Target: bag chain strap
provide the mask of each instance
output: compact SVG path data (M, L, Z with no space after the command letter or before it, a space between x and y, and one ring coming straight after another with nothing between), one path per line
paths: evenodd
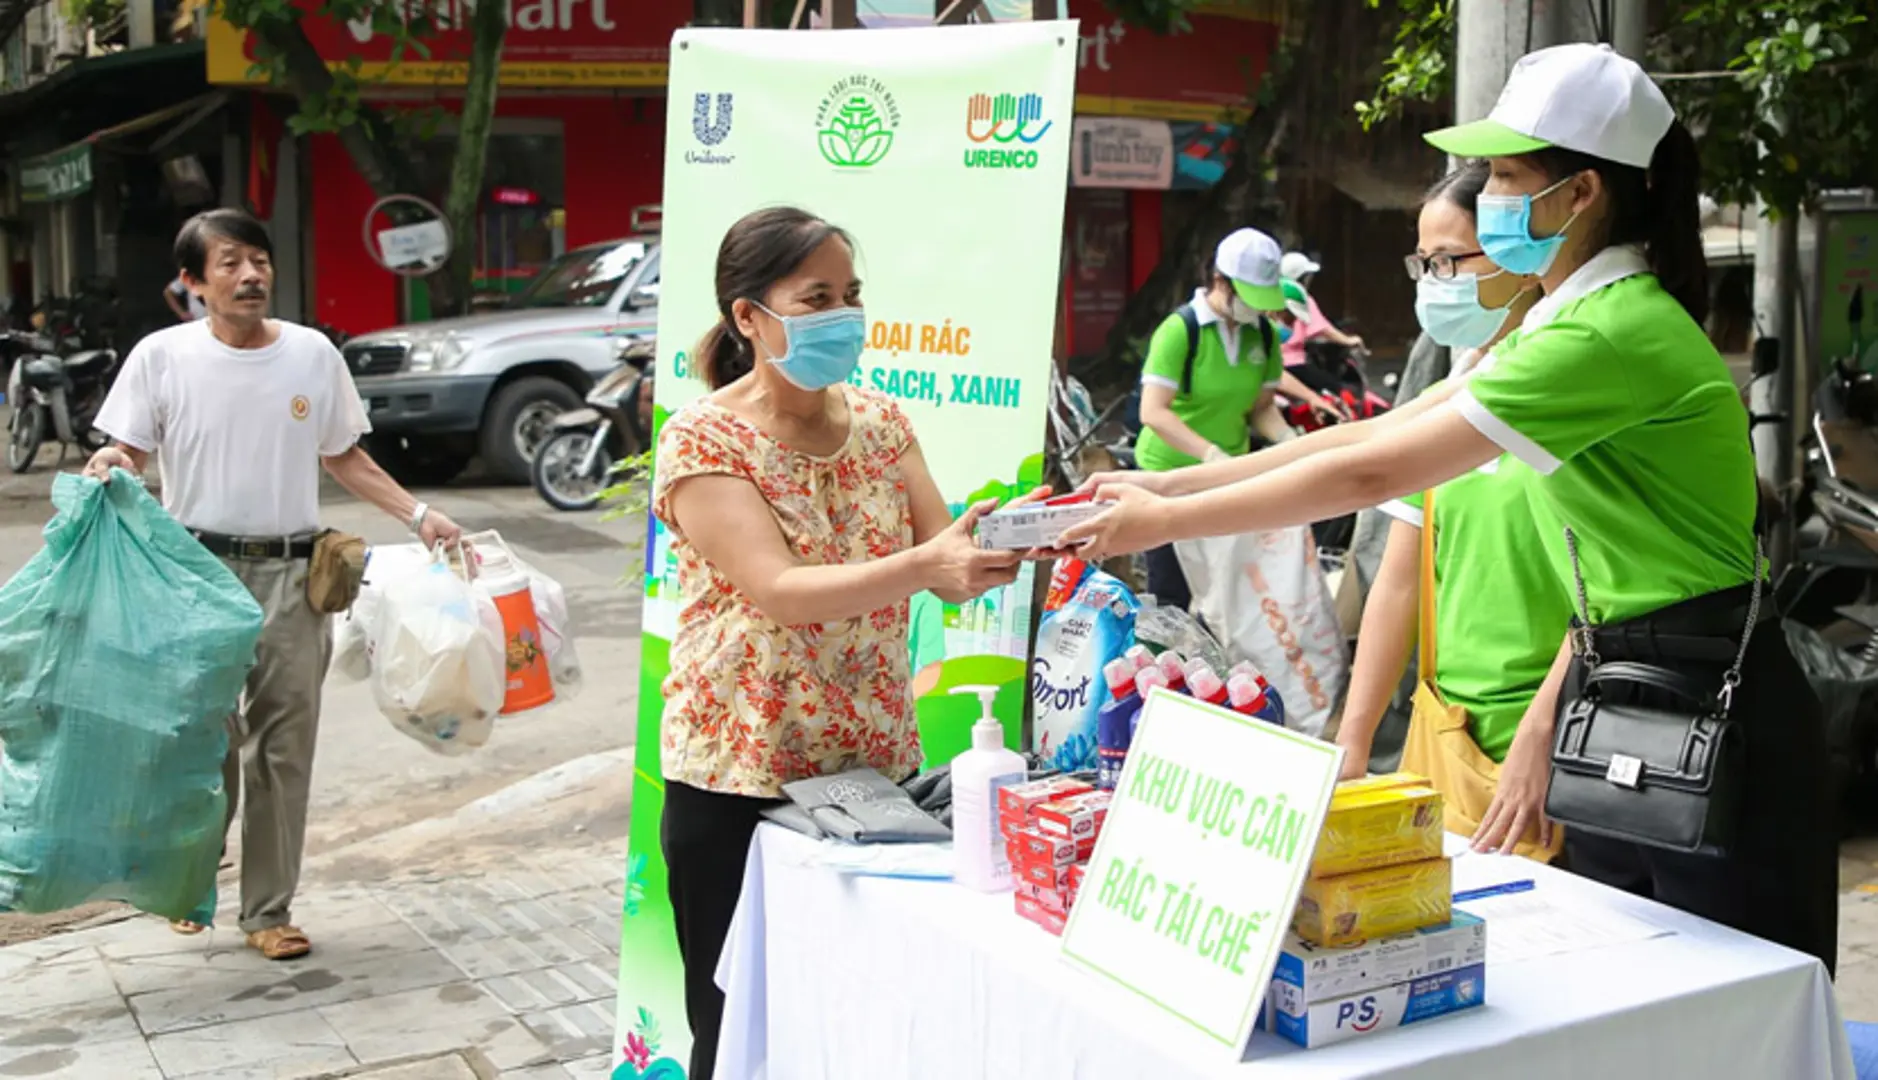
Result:
M1731 707L1734 693L1741 683L1745 660L1760 611L1766 559L1761 540L1757 535L1755 545L1755 564L1746 625L1733 665L1723 674L1722 685L1717 698L1721 715L1726 716ZM1574 650L1582 657L1589 668L1595 669L1602 663L1595 647L1594 628L1589 611L1588 596L1580 561L1578 545L1574 530L1568 526L1564 530L1574 576L1581 625L1574 632Z

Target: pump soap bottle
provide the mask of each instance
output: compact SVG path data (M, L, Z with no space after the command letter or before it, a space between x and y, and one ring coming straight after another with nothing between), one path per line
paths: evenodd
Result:
M956 756L952 762L954 877L958 884L983 892L998 892L1013 887L1013 877L1004 836L999 825L999 789L1025 781L1027 774L1026 759L1004 746L1004 731L992 709L999 688L992 686L959 686L952 693L977 693L982 705L982 715L972 729L972 748Z

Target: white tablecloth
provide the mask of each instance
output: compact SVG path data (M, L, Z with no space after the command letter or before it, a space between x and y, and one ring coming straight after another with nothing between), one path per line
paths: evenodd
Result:
M1059 940L1014 914L1010 894L980 895L949 883L849 877L805 864L816 842L766 824L751 847L747 883L717 977L728 998L716 1076L721 1080L955 1080L975 1078L1162 1080L1176 1077L1590 1080L1854 1079L1838 1007L1824 968L1816 959L1525 860L1469 855L1456 861L1457 890L1530 877L1552 903L1620 909L1674 932L1651 940L1489 966L1484 1007L1308 1052L1261 1032L1241 1064L1222 1060L1219 1049L1125 992L1076 970L1058 957Z

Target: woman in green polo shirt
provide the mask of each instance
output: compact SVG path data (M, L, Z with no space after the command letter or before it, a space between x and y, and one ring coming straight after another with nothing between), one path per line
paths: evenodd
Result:
M1429 605L1435 622L1421 631L1423 676L1435 698L1419 702L1403 765L1429 774L1443 793L1449 831L1474 832L1492 798L1495 780L1520 721L1551 667L1571 607L1552 575L1526 505L1533 470L1508 454L1439 486L1433 512L1438 535L1431 552L1424 552L1425 510L1421 493L1383 504L1382 511L1394 519L1375 582L1369 592L1337 741L1344 749L1343 778L1365 775L1375 733L1400 680L1408 654L1417 641L1418 610ZM1417 285L1417 317L1433 341L1456 352L1452 379L1464 379L1485 351L1507 335L1539 297L1535 281L1498 269L1482 254L1475 229L1475 201L1490 176L1485 162L1475 162L1447 175L1430 190L1420 215L1417 251L1406 262ZM1527 846L1521 852L1549 859L1557 850ZM1433 581L1433 596L1422 596L1427 577ZM1447 730L1451 722L1465 719L1465 729ZM1417 751L1435 760L1414 763Z
M1725 365L1702 330L1707 293L1699 223L1696 146L1659 89L1635 63L1601 46L1579 44L1544 49L1521 59L1488 120L1428 136L1449 154L1489 159L1491 177L1477 207L1482 250L1500 267L1540 277L1546 295L1466 382L1439 387L1398 412L1324 440L1299 440L1252 461L1207 464L1159 479L1155 492L1111 480L1101 487L1118 505L1063 536L1093 558L1191 537L1273 529L1329 517L1442 484L1508 452L1534 470L1527 501L1559 590L1586 609L1596 629L1586 636L1599 661L1634 660L1669 669L1725 709L1743 737L1738 834L1722 856L1693 855L1570 829L1566 858L1574 871L1814 955L1831 969L1836 962L1837 854L1819 706L1785 641L1763 596L1754 530L1757 489L1745 411ZM1577 697L1588 667L1561 626L1559 653L1509 747L1494 802L1475 838L1476 850L1504 850L1521 838L1550 836L1545 810L1558 708ZM1614 770L1612 784L1640 778Z
M1285 370L1279 347L1281 331L1268 315L1285 308L1278 271L1283 252L1275 240L1260 231L1244 227L1227 236L1216 248L1209 285L1196 290L1191 300L1166 318L1152 336L1143 370L1140 412L1143 428L1136 445L1136 462L1141 470L1161 472L1245 454L1250 448L1249 420L1266 438L1276 440L1288 430L1272 402L1275 389L1326 405ZM1191 605L1191 594L1171 543L1147 552L1148 590L1160 603L1185 609Z

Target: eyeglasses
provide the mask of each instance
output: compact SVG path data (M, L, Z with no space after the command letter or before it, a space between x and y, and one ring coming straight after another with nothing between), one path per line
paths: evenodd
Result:
M1418 254L1411 254L1404 257L1404 265L1410 281L1419 281L1424 275L1439 280L1450 280L1457 274L1457 262L1484 255L1483 250L1457 254L1439 253L1425 257Z

